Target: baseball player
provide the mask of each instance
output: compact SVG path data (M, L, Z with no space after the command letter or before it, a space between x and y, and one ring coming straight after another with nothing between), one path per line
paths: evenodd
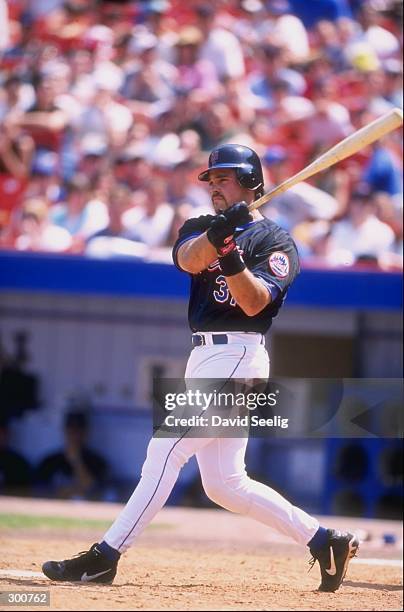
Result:
M264 183L260 159L251 148L234 144L225 144L214 149L209 158L209 167L199 175L199 180L208 182L212 201L216 214L190 219L182 227L173 249L174 262L179 269L191 275L189 315L193 346L186 369L185 378L267 379L269 375L269 361L264 342L264 336L282 305L289 287L299 271L298 255L293 241L287 233L256 210L250 213L247 206L263 194ZM356 553L359 543L355 535L326 529L313 517L290 503L274 490L248 477L243 464L248 438L193 438L184 434L176 438L151 438L139 482L127 504L99 543L94 544L90 550L71 559L45 562L42 570L51 580L111 583L115 576L120 555L130 547L166 502L182 467L192 455L196 455L205 492L214 502L231 511L249 516L293 538L296 542L309 547L314 562L318 560L321 572L320 590L333 592L338 589L345 575L349 561Z

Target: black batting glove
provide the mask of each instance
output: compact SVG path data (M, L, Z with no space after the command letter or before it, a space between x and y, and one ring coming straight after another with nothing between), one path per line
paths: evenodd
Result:
M229 226L233 228L233 232L238 226L241 226L253 220L253 218L249 210L246 202L243 201L236 203L222 213L226 218Z
M207 235L209 240L217 250L226 247L226 251L228 246L236 228L250 222L253 218L248 209L247 203L243 201L235 204L233 206L217 215L213 219L210 223Z
M237 246L233 235L235 227L229 226L229 222L224 213L220 213L211 222L207 234L208 239L216 249L219 257L220 265L222 272L225 276L232 276L241 272L246 268L245 264L237 249Z
M216 249L220 257L228 253L237 247L233 237L234 229L229 223L224 214L217 214L210 223L209 229L207 231L207 237L209 241Z

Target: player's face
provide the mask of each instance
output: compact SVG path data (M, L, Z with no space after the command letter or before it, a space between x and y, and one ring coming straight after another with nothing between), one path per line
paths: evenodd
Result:
M248 203L252 200L251 191L239 185L236 175L236 171L230 168L228 169L218 169L210 170L209 175L209 186L212 203L215 211L217 213L221 210L225 210L237 202L244 201Z

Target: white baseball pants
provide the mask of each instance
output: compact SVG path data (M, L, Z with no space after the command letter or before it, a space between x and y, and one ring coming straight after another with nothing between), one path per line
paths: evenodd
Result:
M103 540L121 553L128 549L167 501L181 469L191 456L196 454L205 493L217 504L233 512L251 517L289 536L302 545L307 544L318 530L319 524L317 520L292 504L271 488L248 477L245 468L244 459L248 438L190 438L186 436L182 438L154 438L150 441L140 481L126 505L105 535ZM269 375L269 358L259 334L232 333L227 335L232 343L224 345L211 345L211 334L204 334L208 345L194 348L189 358L185 378L231 378L244 379L259 378L266 379Z

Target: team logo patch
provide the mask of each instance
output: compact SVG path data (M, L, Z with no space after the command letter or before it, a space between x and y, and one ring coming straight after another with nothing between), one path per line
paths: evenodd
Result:
M219 156L219 151L215 150L211 153L209 160L209 165L212 166L216 164L218 160Z
M282 278L286 277L289 273L289 260L287 254L283 252L275 252L270 255L269 260L269 266L272 272L278 277Z

